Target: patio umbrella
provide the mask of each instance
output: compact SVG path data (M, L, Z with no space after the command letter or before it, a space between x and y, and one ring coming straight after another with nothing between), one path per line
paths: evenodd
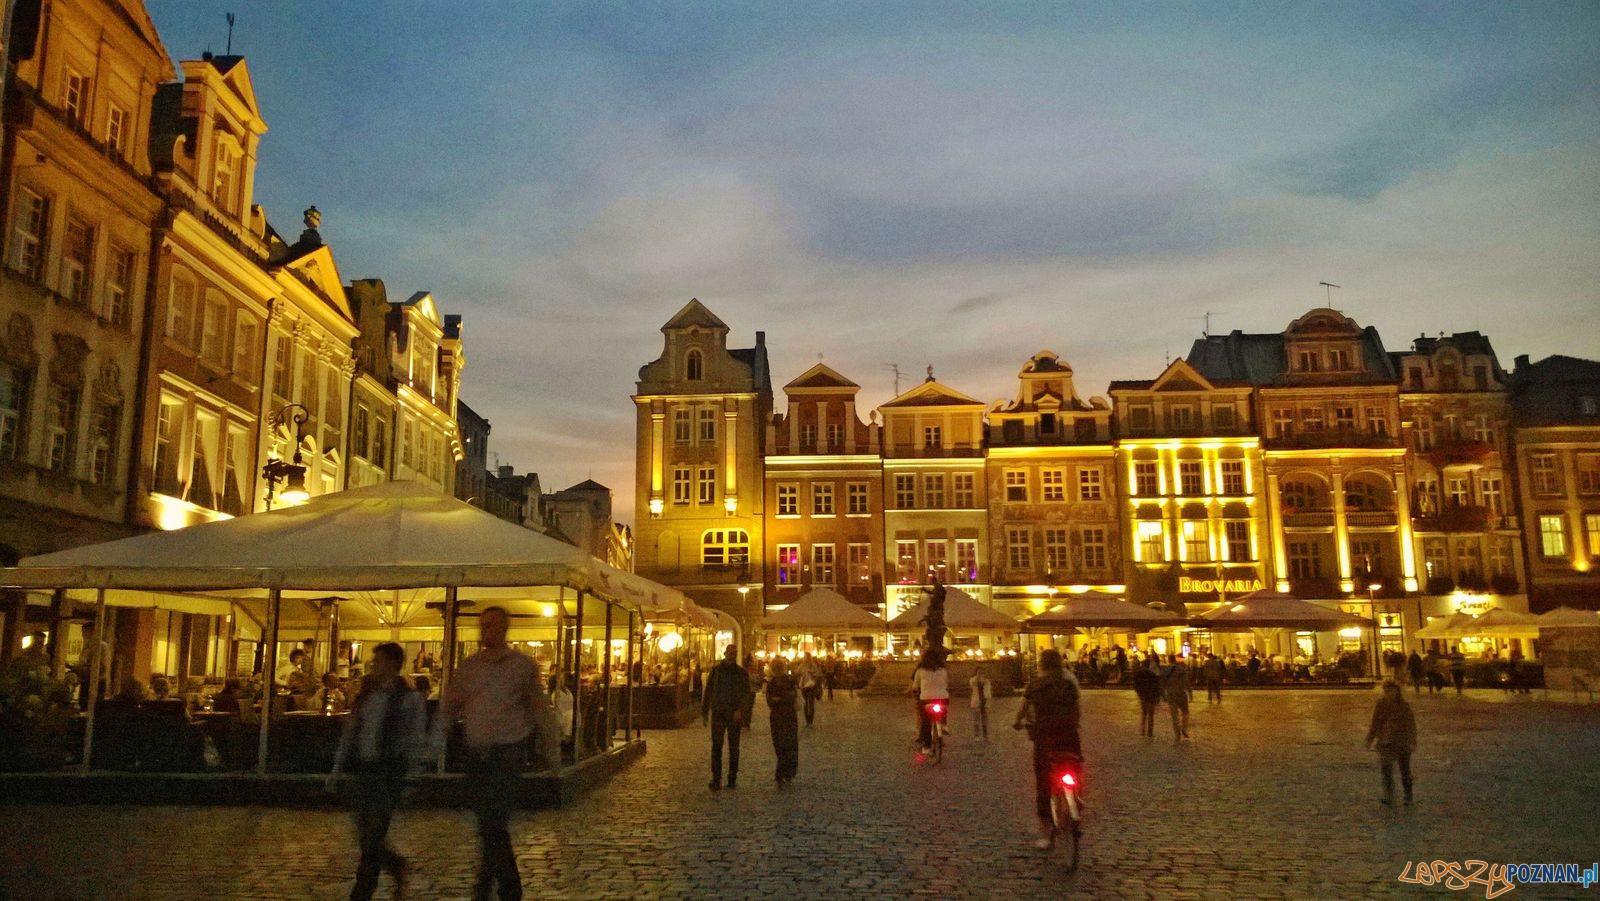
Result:
M988 631L1017 632L1020 624L1013 618L986 606L959 589L947 587L945 601L945 621L948 629L962 631ZM901 631L916 629L926 617L931 601L926 595L918 604L904 611L889 622L890 630Z
M1468 635L1502 638L1536 638L1538 634L1538 620L1530 614L1517 612L1495 607L1478 616L1467 630Z
M1182 621L1173 614L1109 597L1084 596L1071 598L1048 611L1024 620L1021 627L1022 632L1050 634L1064 634L1074 629L1108 628L1144 632L1157 627L1182 625Z
M1431 620L1414 634L1414 638L1424 640L1439 640L1463 637L1473 621L1473 617L1468 614L1459 612L1446 617L1438 617Z
M1542 627L1595 628L1600 628L1600 612L1561 606L1536 617L1537 624Z
M1224 604L1193 619L1194 624L1216 631L1247 631L1260 628L1275 628L1308 631L1332 631L1351 626L1371 626L1371 619L1315 604L1286 593L1262 590L1240 597L1231 604Z
M815 588L784 609L762 619L762 627L770 631L819 633L863 631L868 632L881 632L885 624L881 618L857 605L835 591L825 588Z

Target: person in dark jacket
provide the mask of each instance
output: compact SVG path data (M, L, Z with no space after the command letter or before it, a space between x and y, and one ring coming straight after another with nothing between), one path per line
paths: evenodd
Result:
M1389 805L1393 804L1393 769L1397 763L1400 771L1405 804L1410 805L1413 799L1413 783L1410 760L1417 743L1416 727L1413 713L1398 684L1389 681L1383 685L1383 693L1375 708L1365 743L1368 748L1376 747L1379 754L1383 788L1382 804Z
M1040 820L1041 838L1035 843L1039 849L1048 849L1054 842L1054 823L1050 806L1052 771L1052 756L1067 753L1082 759L1080 724L1080 689L1076 678L1063 667L1060 652L1054 649L1046 649L1040 652L1038 672L1025 689L1024 702L1012 728L1027 728L1034 747L1033 759L1036 791L1036 812Z
M1407 671L1415 693L1420 695L1424 677L1424 663L1422 658L1414 649L1407 658Z
M797 773L799 750L799 738L796 681L789 671L788 663L781 657L774 660L770 677L765 689L773 747L776 759L775 781L781 787L792 781Z
M712 734L710 789L717 792L722 786L722 750L725 739L728 746L728 766L727 787L735 789L738 769L741 726L746 716L747 702L751 695L750 675L737 663L737 648L730 644L725 652L723 660L712 669L706 682L702 706L703 723L709 721Z
M1459 697L1463 693L1466 665L1465 657L1458 646L1453 646L1448 659L1451 680Z
M1162 695L1162 680L1158 658L1153 652L1134 672L1132 682L1141 707L1141 735L1153 738L1155 714Z

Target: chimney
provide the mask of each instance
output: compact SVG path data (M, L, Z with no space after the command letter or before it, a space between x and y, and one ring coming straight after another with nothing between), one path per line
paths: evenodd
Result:
M514 473L514 466L501 464L498 468L498 477L504 479L508 479L512 477Z
M755 344L757 348L764 347L765 345L765 332L760 330L756 331L756 340Z
M1530 357L1526 354L1516 355L1514 362L1514 372L1525 369L1530 366Z

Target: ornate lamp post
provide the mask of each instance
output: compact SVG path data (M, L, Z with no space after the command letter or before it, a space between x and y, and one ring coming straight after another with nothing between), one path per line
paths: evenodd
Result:
M307 468L303 461L301 446L310 414L306 407L296 402L285 406L274 414L272 421L278 425L292 424L294 428L294 451L291 462L278 459L269 460L263 465L262 476L267 486L265 498L268 511L272 510L275 496L280 496L284 502L292 505L302 503L310 498L305 479ZM284 484L283 490L278 493L277 488L279 482Z

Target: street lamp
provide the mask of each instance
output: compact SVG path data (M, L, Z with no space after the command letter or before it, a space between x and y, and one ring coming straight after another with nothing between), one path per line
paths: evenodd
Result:
M307 470L302 457L301 446L305 433L305 427L310 417L309 411L302 404L294 403L281 408L271 419L277 425L293 424L294 430L294 450L292 461L271 458L263 465L262 476L267 486L265 498L268 511L272 510L275 495L280 496L285 503L295 506L310 499L305 480ZM279 493L276 488L281 481L285 488ZM290 415L292 410L299 411Z

